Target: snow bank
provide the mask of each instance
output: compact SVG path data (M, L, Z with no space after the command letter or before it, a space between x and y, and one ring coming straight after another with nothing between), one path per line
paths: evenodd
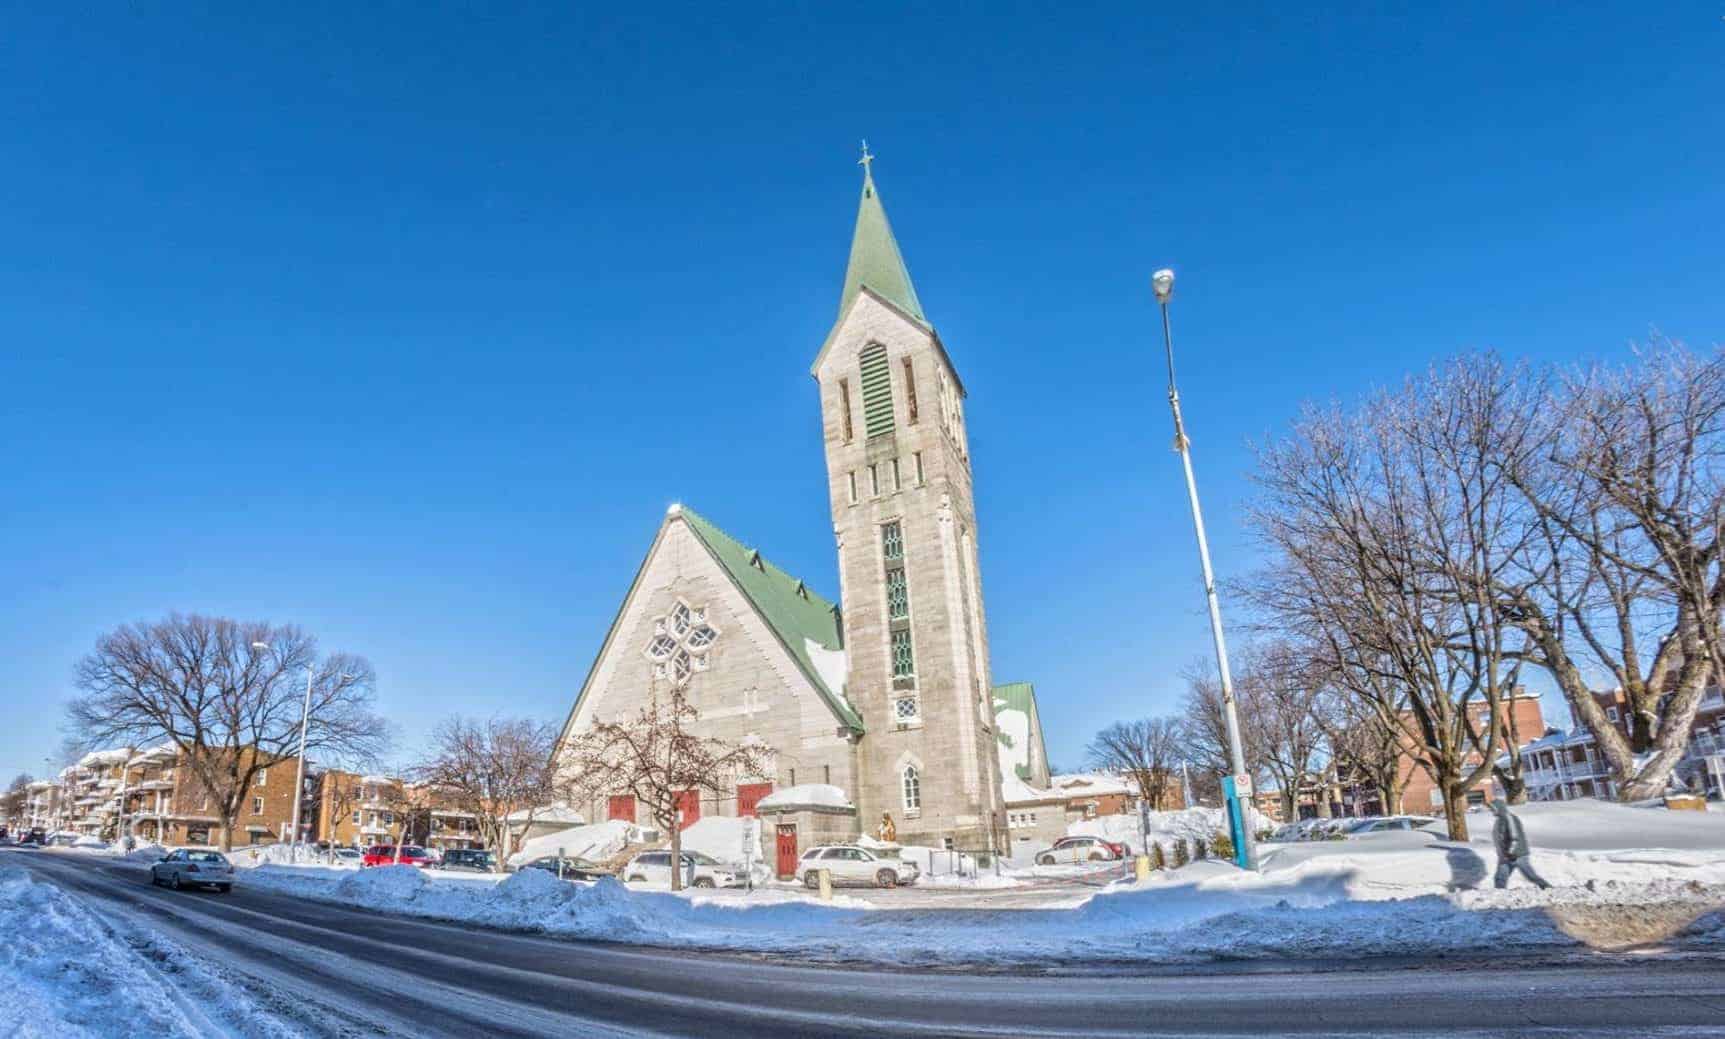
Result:
M704 816L683 831L680 838L681 846L684 850L700 852L726 864L740 866L747 858L755 864L761 864L765 860L761 845L761 833L764 828L759 825L758 820L736 817ZM750 841L752 835L753 841L752 855L746 855Z
M1203 840L1207 844L1216 834L1229 832L1225 812L1219 808L1194 807L1175 811L1149 813L1149 840L1162 844L1166 852L1175 840ZM1074 822L1067 827L1068 835L1094 836L1126 844L1134 854L1143 851L1145 846L1140 830L1139 816L1134 813L1106 816Z
M1526 887L1407 895L1384 887L1387 873L1407 868L1405 839L1379 852L1305 859L1254 876L1215 859L1156 874L1144 884L1121 882L1060 908L991 913L982 927L975 909L885 909L844 897L828 905L787 891L677 895L632 891L609 879L588 885L526 870L495 884L454 883L404 867L386 867L339 879L298 877L299 893L331 901L479 925L573 937L680 947L776 952L816 961L862 961L904 966L964 963L1008 966L1091 961L1170 963L1246 958L1469 954L1484 948L1503 951L1569 950L1653 940L1725 947L1725 887L1667 879L1631 885L1613 881L1542 891ZM282 874L316 871L264 866L253 882L280 884ZM1442 882L1424 866L1416 871L1441 892Z
M152 948L145 939L146 952L173 964L176 982L191 992L181 991L150 966L150 961L116 937L84 904L54 885L36 880L20 868L0 868L0 929L7 937L0 945L0 1034L27 1039L154 1039L203 1036L226 1031L210 1017L245 1019L247 1035L270 1035L289 1031L254 1005L250 999L177 948Z
M537 837L524 842L517 851L509 856L508 863L515 866L542 857L560 854L567 858L582 858L596 861L606 859L620 852L630 843L639 843L645 839L644 831L639 827L622 820L609 821L573 827Z

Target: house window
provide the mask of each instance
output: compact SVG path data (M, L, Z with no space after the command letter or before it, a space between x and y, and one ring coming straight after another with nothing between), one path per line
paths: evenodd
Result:
M352 813L352 824L358 826L361 821L361 813L357 810Z
M1617 707L1613 706L1606 709L1606 714L1609 720L1614 723L1619 722L1619 712Z
M878 496L880 492L879 467L875 464L871 464L868 468L869 473L870 489L871 496Z
M848 442L853 439L853 424L851 404L849 394L848 379L840 379L839 384L839 392L842 404L842 423L843 439Z
M263 788L266 784L268 770L265 768L258 771L256 775L256 786Z
M918 420L918 407L913 364L911 358L905 357L902 361L906 393L907 411L907 424L916 424Z
M925 479L922 453L918 451L913 454L915 469L915 479L917 486L924 485Z
M864 409L866 437L872 438L893 432L894 424L890 372L886 348L879 344L873 344L862 352L860 361L861 371L861 387Z
M887 571L887 594L890 620L899 620L908 618L908 595L904 571L901 567Z
M855 505L858 501L858 492L856 474L854 470L847 473L847 477L849 497L850 504Z
M892 484L894 492L902 490L901 464L899 460L896 456L891 462Z
M915 696L905 696L895 699L894 704L894 720L900 724L908 724L917 720L919 715L919 699Z
M902 772L902 781L903 809L908 812L920 812L920 774L915 765L906 765Z
M260 797L254 797L252 803L252 810L251 814L255 816L263 814L264 808L264 798Z

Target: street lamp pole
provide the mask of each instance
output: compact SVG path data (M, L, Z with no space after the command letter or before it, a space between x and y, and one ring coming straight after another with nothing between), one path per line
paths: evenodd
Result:
M295 785L293 791L292 822L292 841L290 847L290 860L297 862L300 839L301 814L304 797L303 789L306 757L306 748L309 720L309 711L316 668L315 663L308 665L306 688L303 702Z
M1225 784L1228 812L1236 840L1235 860L1242 868L1257 870L1257 857L1248 810L1252 791L1251 780L1246 768L1218 598L1208 550L1206 533L1176 386L1169 311L1174 281L1174 271L1162 268L1152 275L1152 286L1161 311L1168 379L1168 396L1175 433L1174 446L1182 461L1196 537L1221 687L1233 774Z
M309 711L317 667L315 660L308 664L305 691L302 706L302 712L291 820L290 861L297 861L299 848L306 747L309 722ZM266 651L271 648L266 642L252 642L251 649Z

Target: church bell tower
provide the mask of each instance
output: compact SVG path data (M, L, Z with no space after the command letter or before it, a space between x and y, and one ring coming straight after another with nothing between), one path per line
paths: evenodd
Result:
M962 382L917 296L879 196L865 145L862 192L836 321L810 370L819 385L832 517L838 550L847 669L845 693L866 726L858 746L859 778L854 796L863 830L872 832L885 813L894 818L901 842L973 850L1007 849L994 720Z

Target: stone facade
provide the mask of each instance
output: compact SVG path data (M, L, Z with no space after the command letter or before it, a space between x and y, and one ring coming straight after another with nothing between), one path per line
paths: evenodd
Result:
M669 697L672 677L656 673L660 664L647 653L662 623L680 603L699 613L716 634L707 650L704 668L689 675L684 695L698 712L703 734L735 744L753 740L773 749L772 774L739 778L738 787L766 783L778 788L813 782L830 783L850 791L856 786L856 746L777 633L707 547L687 510L676 508L667 515L565 729L566 734L584 730L593 717L628 718L654 696ZM645 826L656 825L640 805L627 812L609 795L601 795L590 805L578 806L591 821L622 817ZM737 815L736 793L722 799L702 792L698 812L703 815Z
M830 502L838 550L848 664L847 693L869 732L861 743L864 782L853 793L862 819L893 812L905 843L939 845L948 838L967 850L1005 846L987 643L976 557L976 525L959 381L935 333L865 288L857 294L822 352L814 372L820 386ZM884 397L891 423L871 422L863 396L862 354L884 347L889 392ZM901 561L909 610L896 610L889 600L888 569ZM894 628L909 634L910 673L895 665ZM906 769L916 769L917 806L906 793ZM895 527L900 548L889 549L888 527ZM894 612L909 612L895 623Z
M870 176L866 176L838 319L810 371L818 384L840 584L840 611L690 510L675 505L665 519L564 725L564 739L600 718L623 718L681 685L705 734L734 744L755 740L775 751L768 775L743 778L727 796L702 795L684 816L749 812L762 791L815 783L837 786L855 802L849 831L893 815L901 842L988 852L1008 847L983 604L961 380L917 301ZM617 818L654 825L628 798L608 793L581 807L590 820ZM836 824L823 819L821 838Z

